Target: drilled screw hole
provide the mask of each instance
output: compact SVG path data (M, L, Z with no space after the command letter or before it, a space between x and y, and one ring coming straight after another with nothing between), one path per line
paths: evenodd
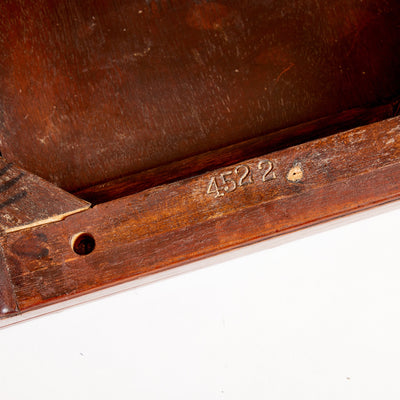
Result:
M91 234L87 233L81 233L72 239L72 248L76 254L81 255L85 255L89 254L94 250L95 246L95 240Z

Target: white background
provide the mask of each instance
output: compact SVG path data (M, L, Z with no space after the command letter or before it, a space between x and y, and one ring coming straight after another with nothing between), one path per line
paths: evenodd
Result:
M301 239L292 234L288 243L279 246L276 240L212 259L214 265L9 327L0 330L0 398L6 400L25 399L171 399L175 400L216 399L400 399L400 274L399 245L400 211L398 203L378 215L320 232L308 231L308 236Z

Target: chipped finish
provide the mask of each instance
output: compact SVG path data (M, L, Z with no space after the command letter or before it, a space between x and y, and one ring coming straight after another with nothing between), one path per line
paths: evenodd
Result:
M65 300L109 286L154 274L170 268L236 247L288 232L400 198L400 130L400 116L383 122L362 127L266 155L262 157L178 182L161 186L97 206L61 221L5 235L4 249L16 298L22 312ZM209 181L214 176L237 170L246 164L253 172L266 165L266 159L272 163L275 179L263 181L260 176L250 184L239 187L228 196L214 197L206 193ZM73 251L71 241L79 232L85 232L95 239L95 249L89 254L80 256ZM295 184L287 181L288 173L301 166L302 180Z
M118 1L78 0L15 0L0 2L0 151L9 160L69 191L77 191L134 174L137 186L148 186L146 171L245 141L283 129L355 108L367 108L389 102L399 94L400 42L400 13L398 0L297 0L265 1L221 0L122 0ZM182 163L176 179L204 171L204 164ZM160 183L157 173L151 187ZM264 143L264 153L274 151Z
M39 225L61 220L67 216L84 210L90 207L90 204L66 192L42 179L15 166L0 157L0 233L4 234L15 231L28 228Z
M287 179L288 181L296 183L302 180L304 176L302 167L300 163L295 163L288 173L287 175Z

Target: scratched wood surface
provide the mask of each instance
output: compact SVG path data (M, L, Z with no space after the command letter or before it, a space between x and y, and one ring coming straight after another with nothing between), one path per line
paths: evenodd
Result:
M276 152L188 179L154 188L97 206L57 222L7 234L3 239L3 268L8 274L8 286L4 290L10 303L15 302L14 313L32 310L113 285L151 275L173 267L236 247L288 232L400 198L400 116L391 119ZM83 237L84 241L75 245Z
M7 159L69 191L74 191L151 169L306 122L354 108L366 108L388 103L400 93L400 4L398 0L262 0L221 0L217 1L189 0L2 0L0 7L0 150ZM185 168L174 174L185 176ZM199 162L198 171L204 170L204 165Z
M60 220L71 214L88 209L90 204L66 192L44 180L7 162L4 158L0 157L0 275L0 314L6 315L17 310L16 300L13 292L10 288L10 279L4 257L3 250L3 244L4 236L10 232L27 229L27 228Z
M44 180L7 162L5 159L0 157L0 234L3 234L33 226L49 223L63 218L72 214L89 208L90 204L66 192Z
M318 138L329 136L334 132L338 132L386 119L400 114L400 101L397 100L389 104L368 109L352 109L333 116L326 117L257 137L243 142L204 153L155 168L89 187L73 194L94 204L100 203L136 193L155 186L168 183L238 162L267 153L303 143Z

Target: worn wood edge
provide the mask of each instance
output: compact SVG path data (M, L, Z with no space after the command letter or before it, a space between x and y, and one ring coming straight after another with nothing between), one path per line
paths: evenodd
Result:
M94 289L83 294L79 293L75 295L69 296L67 300L63 300L57 299L43 306L39 306L30 308L26 311L16 312L11 315L6 315L7 319L0 319L0 327L4 327L36 317L58 311L90 301L148 284L186 272L213 265L217 262L236 257L241 254L247 254L254 249L269 248L284 244L292 240L296 240L306 236L325 231L342 225L360 220L364 218L377 215L376 209L381 208L379 214L388 211L388 206L394 205L396 209L400 208L400 202L397 197L381 203L374 203L364 207L355 210L351 213L346 215L339 214L330 216L324 221L317 221L279 233L268 238L257 238L252 241L238 244L234 247L230 247L228 250L224 249L215 254L210 258L207 254L187 262L184 261L168 266L153 273L143 275L122 281L116 284L112 282L109 286L105 285L99 289Z
M3 250L3 240L4 239L0 238L0 321L2 318L9 317L15 315L19 313L19 309L16 298L13 285L10 276ZM0 324L1 327L1 321Z
M259 252L282 246L291 242L307 238L354 223L379 216L395 210L400 210L400 200L396 199L388 202L377 205L373 205L344 216L340 216L309 226L304 229L293 230L292 232L280 234L265 240L258 241L250 244L246 244L212 256L189 262L179 266L170 268L154 274L140 277L132 280L71 298L67 300L40 307L21 313L17 310L11 314L4 316L7 318L0 318L0 329L12 328L15 324L24 323L28 323L35 318L65 311L73 307L84 306L92 302L101 301L107 297L112 296L161 281L173 278L183 274L195 272L201 269L212 267L216 265Z
M91 204L68 193L43 179L8 162L4 157L0 157L0 163L1 169L0 173L1 183L0 194L1 200L1 212L3 216L7 215L10 219L16 221L12 224L0 225L0 319L18 313L19 309L3 248L6 241L6 236L11 233L30 229L35 227L60 221L72 215L86 210L91 207ZM32 210L39 211L38 218L32 214ZM47 208L43 203L46 202Z
M88 203L87 204L87 205L83 207L72 210L68 212L52 216L46 219L39 220L29 224L18 226L5 230L4 233L6 234L19 231L24 230L30 229L38 226L58 222L63 220L69 216L82 212L90 208L92 204Z
M59 221L75 213L83 211L91 207L90 203L71 194L38 176L21 168L14 163L8 162L4 157L0 157L0 233L4 235L9 233Z
M262 232L256 235L240 237L235 241L230 241L212 251L200 249L198 253L185 257L171 258L168 264L160 268L130 276L125 279L118 279L107 283L103 281L101 285L87 291L87 293L112 285L119 284L132 279L140 279L145 275L158 273L188 262L237 247L278 235L285 234L294 230L304 228L320 222L338 217L380 204L398 199L400 195L400 188L396 179L400 176L400 162L397 149L384 163L382 167L377 168L371 165L369 170L359 172L346 182L346 176L330 186L325 184L317 186L312 189L316 195L324 189L329 190L333 193L340 187L352 186L356 182L361 192L354 191L348 192L349 198L345 200L343 204L333 207L331 212L327 211L316 219L303 221L302 223L293 223L280 231L267 235ZM80 291L72 293L46 301L38 306L42 307L45 303L49 304L76 296L81 296L85 291ZM272 200L280 206L286 201L293 200L298 203L298 198L291 196L285 198L277 197ZM147 196L151 193L167 191L170 185L151 189L143 195ZM389 132L396 133L398 147L399 126L395 119L387 123L393 122L393 128ZM382 185L376 187L372 178L383 177ZM96 208L112 207L114 201L109 204L97 206L91 211L90 216ZM66 222L70 223L77 220L77 216L70 216ZM115 202L122 204L129 199L121 199ZM357 129L358 135L362 134L366 129ZM191 181L201 179L205 177L198 177L188 180ZM33 310L38 308L34 306L24 310ZM395 143L395 139L390 139L387 143ZM208 223L206 219L197 226ZM150 239L157 241L157 234ZM249 210L241 209L241 215ZM249 207L257 208L257 204ZM213 216L215 221L219 216ZM352 132L353 137L357 132ZM351 205L351 201L356 204Z

